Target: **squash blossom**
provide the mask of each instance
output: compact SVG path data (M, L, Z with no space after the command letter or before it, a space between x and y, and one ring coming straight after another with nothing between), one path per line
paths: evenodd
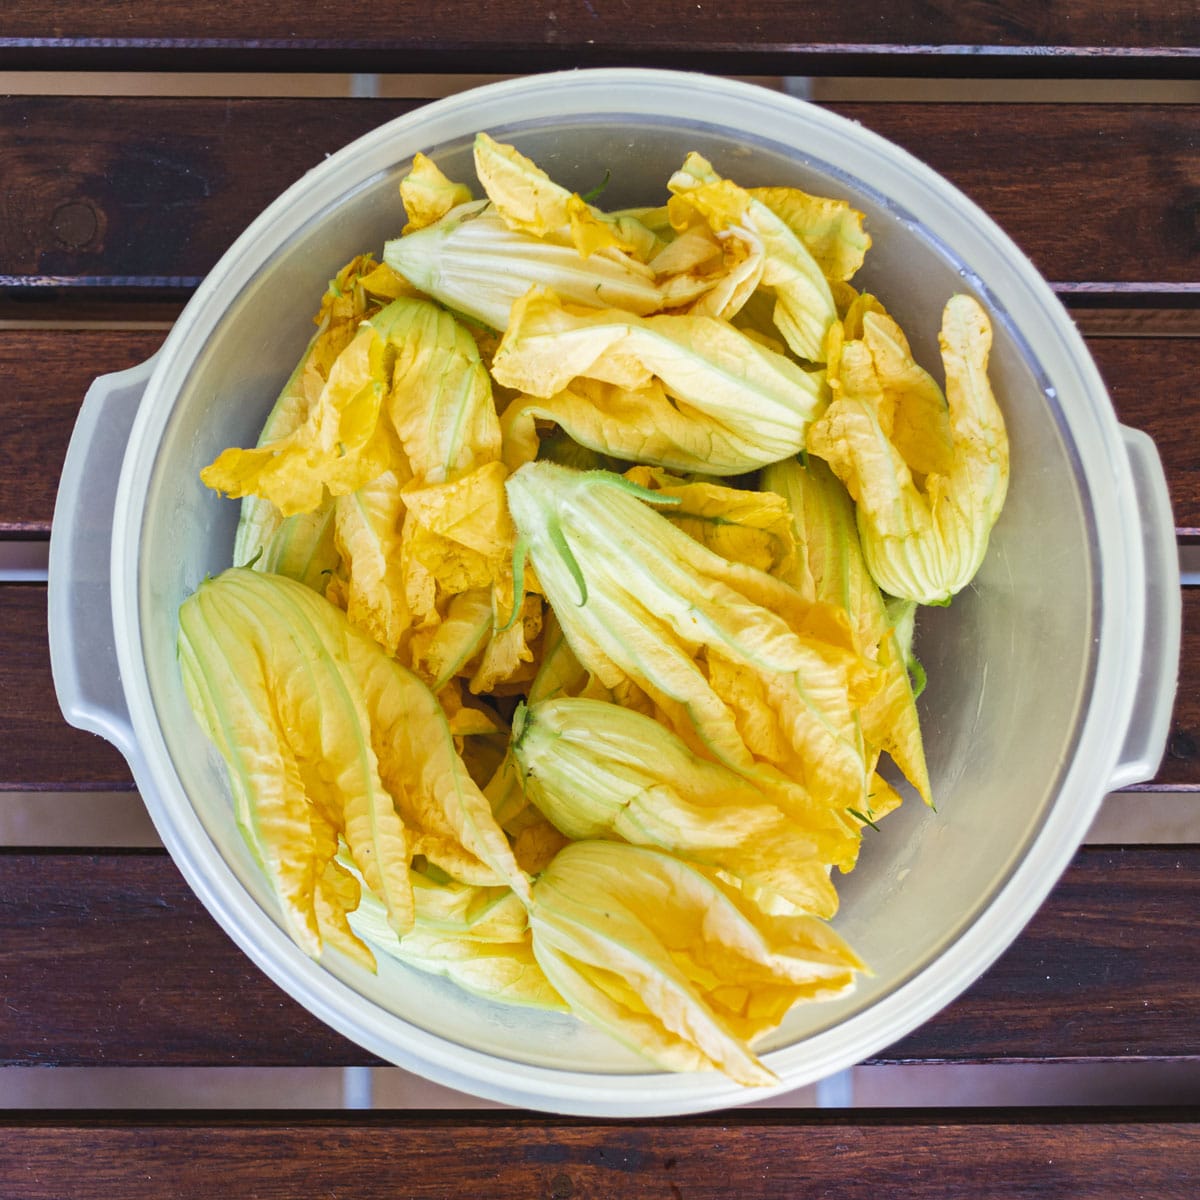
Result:
M781 577L812 590L815 596L844 608L852 621L861 651L880 665L885 676L881 688L861 709L864 737L869 747L886 750L927 804L933 802L910 671L911 627L905 637L898 627L898 617L911 615L914 606L908 601L900 612L891 612L867 567L859 542L853 503L846 491L824 462L811 455L804 466L794 459L772 465L762 473L763 486L785 498L792 514L800 555L780 571ZM866 814L872 819L885 813L882 803L873 800Z
M831 339L835 400L809 431L808 450L826 460L855 500L862 548L871 574L885 593L924 604L944 604L973 578L985 557L990 531L1000 514L1008 487L1009 455L1005 424L986 375L992 336L987 314L973 297L956 294L945 306L939 339L946 380L945 407L931 400L930 378L914 364L900 328L879 312L864 313L862 338L844 337L837 327Z
M527 548L541 586L577 659L609 690L633 684L648 695L677 734L704 753L743 773L765 760L806 785L818 801L843 808L861 806L868 778L857 710L878 687L878 670L859 655L845 614L829 605L809 601L793 588L763 571L728 561L691 538L650 506L668 499L605 471L578 472L543 461L516 470L506 485L519 548Z
M708 871L657 850L604 840L583 840L564 846L535 882L529 916L534 954L548 980L576 1014L669 1071L718 1069L744 1085L770 1085L777 1079L749 1047L755 1038L777 1026L795 1002L831 999L848 991L863 963L827 923L807 915L770 916Z
M575 304L619 307L635 313L652 313L661 307L662 295L651 268L626 255L594 254L585 259L570 240L559 241L511 228L487 199L459 205L434 223L385 243L384 262L409 283L453 310L502 333L507 327L512 304L532 286L548 287Z
M560 831L573 839L615 837L631 843L658 848L783 897L800 910L828 918L837 910L837 896L829 878L829 865L853 853L856 836L848 824L835 826L811 805L814 822L804 821L793 786L770 789L690 750L675 734L651 717L602 700L560 697L517 709L511 750L522 776L525 794Z
M361 255L347 263L330 282L314 320L317 329L279 395L260 432L258 447L282 441L305 423L313 405L317 403L336 359L355 337L363 320L374 315L389 302L410 291L410 286L387 267L377 264L370 255ZM333 543L333 506L330 498L312 510L286 518L272 501L250 491L242 500L233 553L234 565L253 565L261 571L289 575L323 592L328 577L326 572L336 566L337 556Z
M805 370L787 356L764 346L727 322L710 316L662 314L644 317L619 309L585 309L563 303L565 297L534 289L514 306L509 326L492 362L495 381L525 394L503 414L507 433L520 420L531 426L535 417L555 421L576 441L605 455L710 475L730 475L754 469L802 450L810 424L829 401L823 372Z
M763 260L759 286L774 299L773 322L795 355L814 362L823 362L826 333L838 317L828 280L806 244L790 225L751 192L720 176L705 158L693 151L669 181L672 197L669 206L673 226L684 226L693 211L703 217L718 235L743 240L758 248Z
M239 828L280 896L288 929L299 946L316 957L325 941L364 955L345 918L358 902L359 887L336 860L340 838L367 887L379 898L397 935L412 929L415 915L409 864L418 855L466 884L505 885L525 897L529 887L487 802L466 771L436 696L320 595L290 579L232 567L204 583L181 605L178 647L185 690L197 718L227 762Z

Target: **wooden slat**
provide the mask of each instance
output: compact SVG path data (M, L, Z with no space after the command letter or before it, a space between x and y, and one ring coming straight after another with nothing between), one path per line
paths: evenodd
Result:
M1184 0L1141 6L1133 0L1049 5L959 4L946 0L881 8L859 0L832 6L808 0L749 0L736 6L665 0L633 12L623 5L506 0L461 0L436 12L414 5L377 6L362 0L304 7L253 0L225 6L214 0L172 0L151 6L108 0L67 8L58 0L21 0L0 14L0 68L295 69L378 71L535 71L555 67L620 63L684 67L739 73L893 73L1046 74L1046 55L1053 56L1053 74L1161 75L1174 70L1184 74L1195 44L1194 9Z
M1071 293L1136 290L1154 282L1195 288L1200 254L1196 231L1200 208L1200 112L1195 106L1065 105L870 105L857 103L833 106L842 114L859 121L908 150L946 176L986 210L1029 255L1044 276Z
M1088 338L1088 347L1099 368L1121 422L1147 432L1155 440L1167 479L1177 530L1184 536L1200 535L1200 456L1196 452L1194 431L1200 430L1200 337L1106 337ZM1152 329L1152 318L1146 323Z
M1200 534L1200 456L1196 455L1188 437L1180 437L1181 430L1200 427L1200 390L1194 381L1200 377L1200 337L1088 337L1087 346L1100 369L1119 420L1151 435L1162 459L1177 529L1184 535Z
M238 234L279 193L332 152L380 124L417 106L417 101L391 100L260 99L98 98L0 98L0 286L64 278L77 284L163 288L195 285Z
M67 1112L5 1117L0 1125L0 1164L7 1200L109 1200L223 1200L230 1195L276 1200L315 1195L330 1200L451 1200L485 1196L492 1200L644 1200L649 1197L701 1200L772 1200L830 1195L846 1200L901 1196L914 1200L955 1200L984 1193L991 1200L1025 1200L1037 1196L1095 1200L1142 1196L1181 1200L1200 1173L1200 1145L1194 1110L981 1110L979 1111L743 1112L664 1122L603 1122L509 1114L274 1114L253 1118L207 1114L137 1114L92 1118Z
M161 344L166 332L139 330L15 330L0 330L0 377L7 381L2 406L5 435L0 441L0 534L48 537L50 530L58 484L69 440L84 396L93 379L102 374L123 370L147 359Z
M258 972L205 913L168 857L159 852L86 854L12 851L0 853L0 958L0 1063L33 1065L220 1065L337 1065L371 1063L371 1057L316 1021ZM1012 948L962 998L874 1061L1128 1060L1194 1057L1200 1044L1200 979L1194 969L1200 950L1193 913L1200 880L1200 846L1187 848L1082 849L1048 900Z
M0 100L0 285L15 290L36 287L184 287L193 285L248 222L283 189L331 151L417 103L392 100L17 97ZM834 109L885 134L947 175L1000 221L1048 278L1070 292L1121 296L1164 288L1200 293L1195 277L1200 248L1195 236L1200 178L1200 108L1194 106L899 104L842 104Z
M80 403L93 377L130 366L152 354L165 335L161 330L0 330L0 376L7 381L3 406L7 436L0 440L0 533L48 537L62 461ZM1193 382L1200 377L1200 337L1089 338L1089 347L1099 365L1121 420L1146 431L1155 439L1164 462L1178 529L1185 534L1200 532L1200 461L1189 438L1180 436L1180 430L1200 420L1200 391Z
M0 586L0 777L0 801L5 790L69 790L92 791L132 789L132 779L123 757L107 742L97 736L73 728L65 723L56 698L50 666L47 632L46 588L41 585L9 585Z
M102 739L67 726L61 716L52 682L46 638L46 589L37 585L0 585L0 745L5 748L0 765L0 790L108 790L133 786L123 759ZM1200 691L1193 683L1200 675L1200 589L1185 588L1181 680L1175 703L1170 745L1154 779L1144 789L1200 790Z

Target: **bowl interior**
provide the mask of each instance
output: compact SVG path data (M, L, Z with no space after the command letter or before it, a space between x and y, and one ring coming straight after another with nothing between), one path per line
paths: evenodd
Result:
M626 111L615 95L609 109L578 117L505 121L482 106L475 125L516 144L565 186L585 191L612 175L599 203L611 208L663 202L667 177L691 149L707 155L719 171L746 185L785 184L849 199L865 213L874 244L855 284L878 293L906 330L921 361L939 377L936 337L943 303L956 290L972 290L989 306L995 330L991 377L1008 422L1012 456L1010 498L977 581L947 608L921 611L916 648L930 681L920 704L937 812L911 801L867 836L859 869L838 881L844 903L836 923L875 972L852 997L838 1003L799 1007L763 1048L792 1046L871 1008L938 960L997 894L1060 794L1092 683L1096 539L1086 485L1064 415L1064 384L1031 352L1025 314L981 283L981 261L993 252L986 230L951 247L922 211L876 192L871 146L858 146L851 126L844 128L844 154L819 156L764 132L722 127L719 104L695 105L708 119L657 118ZM427 143L409 126L394 138L389 161L325 200L258 262L250 261L204 334L203 350L161 384L157 402L168 405L138 532L141 637L153 706L171 763L213 846L253 901L272 914L276 908L233 825L223 765L199 733L179 683L174 650L177 606L199 580L228 566L238 503L219 499L200 484L197 472L227 445L249 445L309 336L313 311L326 282L344 261L397 235L404 221L396 187L417 149L430 153L451 178L473 180L468 125L458 137ZM613 1076L646 1070L642 1062L569 1018L534 1014L472 998L441 980L386 963L376 978L338 961L330 967L403 1036L403 1022L457 1045L519 1063Z

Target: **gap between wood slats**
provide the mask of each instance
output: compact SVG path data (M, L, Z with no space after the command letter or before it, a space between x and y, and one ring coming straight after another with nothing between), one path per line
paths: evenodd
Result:
M760 22L739 6L740 27L714 36L699 28L695 19L706 7L687 3L680 21L660 21L687 30L683 38L654 37L638 22L632 43L624 30L611 39L560 28L554 8L545 13L544 27L523 38L516 30L506 41L439 42L421 34L414 38L346 41L340 29L333 38L263 37L226 37L162 38L160 25L150 37L114 38L109 25L99 37L0 37L0 68L7 70L130 72L278 73L327 72L334 65L348 72L384 73L409 60L439 74L522 74L593 67L641 67L723 74L799 77L877 77L1041 80L1051 63L1054 79L1193 80L1198 52L1193 44L1158 43L1132 47L1115 44L1129 32L1126 26L1096 45L1048 44L1038 37L1014 44L940 41L946 28L929 28L925 36L897 42L858 41L865 29L855 28L851 41L749 41L747 35L752 29L779 25L781 18L773 13ZM789 10L781 20L795 25L796 15ZM468 27L473 23L459 15L455 27ZM521 6L537 19L538 6ZM595 18L596 9L582 6Z
M0 847L94 849L161 848L160 840L140 796L134 791L88 792L0 792ZM1084 845L1163 845L1200 844L1200 797L1194 792L1121 792L1108 795L1083 840Z
M213 1109L232 1110L362 1108L419 1112L501 1110L507 1106L464 1094L395 1067L221 1067L57 1067L52 1070L0 1067L0 1110L63 1109L117 1111L148 1109L172 1111ZM861 1065L844 1071L842 1108L969 1108L1008 1106L1048 1106L1179 1105L1200 1103L1200 1062L1151 1063L931 1064ZM748 1106L773 1109L826 1108L814 1084ZM365 1074L371 1103L346 1103L346 1072Z
M511 75L407 74L105 72L85 71L0 71L0 95L294 97L342 97L363 96L436 99L516 77ZM1151 79L1110 80L1068 79L970 79L773 76L725 76L816 101L946 102L1027 103L1033 102L1076 103L1168 104L1200 102L1200 82L1193 80Z
M72 331L91 333L118 332L168 332L182 310L185 301L172 302L149 299L129 302L131 318L114 318L103 315L112 311L125 312L125 305L119 302L106 302L87 295L62 298L53 304L54 314L43 317L7 317L1 314L18 311L10 299L7 303L0 297L0 334L12 332L45 333ZM1138 307L1134 308L1078 306L1070 295L1062 298L1077 328L1089 340L1120 338L1183 338L1200 337L1200 308ZM16 303L27 308L34 301Z

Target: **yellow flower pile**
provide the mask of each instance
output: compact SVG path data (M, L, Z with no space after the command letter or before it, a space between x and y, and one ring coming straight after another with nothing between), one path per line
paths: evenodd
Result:
M321 301L315 334L252 447L227 449L201 473L207 485L243 503L230 569L200 584L179 611L180 670L196 716L227 762L237 823L273 886L294 941L315 958L332 948L373 969L380 951L493 1000L573 1012L668 1070L716 1069L749 1086L775 1079L752 1046L798 1003L842 995L865 967L829 924L839 902L830 871L854 868L863 832L902 801L880 766L886 754L921 798L933 802L918 722L911 643L916 605L945 602L975 574L1004 499L1008 467L1004 425L986 377L991 326L977 301L957 295L946 306L941 341L946 392L913 358L906 337L878 300L849 286L871 243L853 207L791 188L743 188L694 153L670 176L661 206L610 213L559 185L517 150L480 133L474 151L480 198L420 154L400 188L408 223L381 255L347 263Z

